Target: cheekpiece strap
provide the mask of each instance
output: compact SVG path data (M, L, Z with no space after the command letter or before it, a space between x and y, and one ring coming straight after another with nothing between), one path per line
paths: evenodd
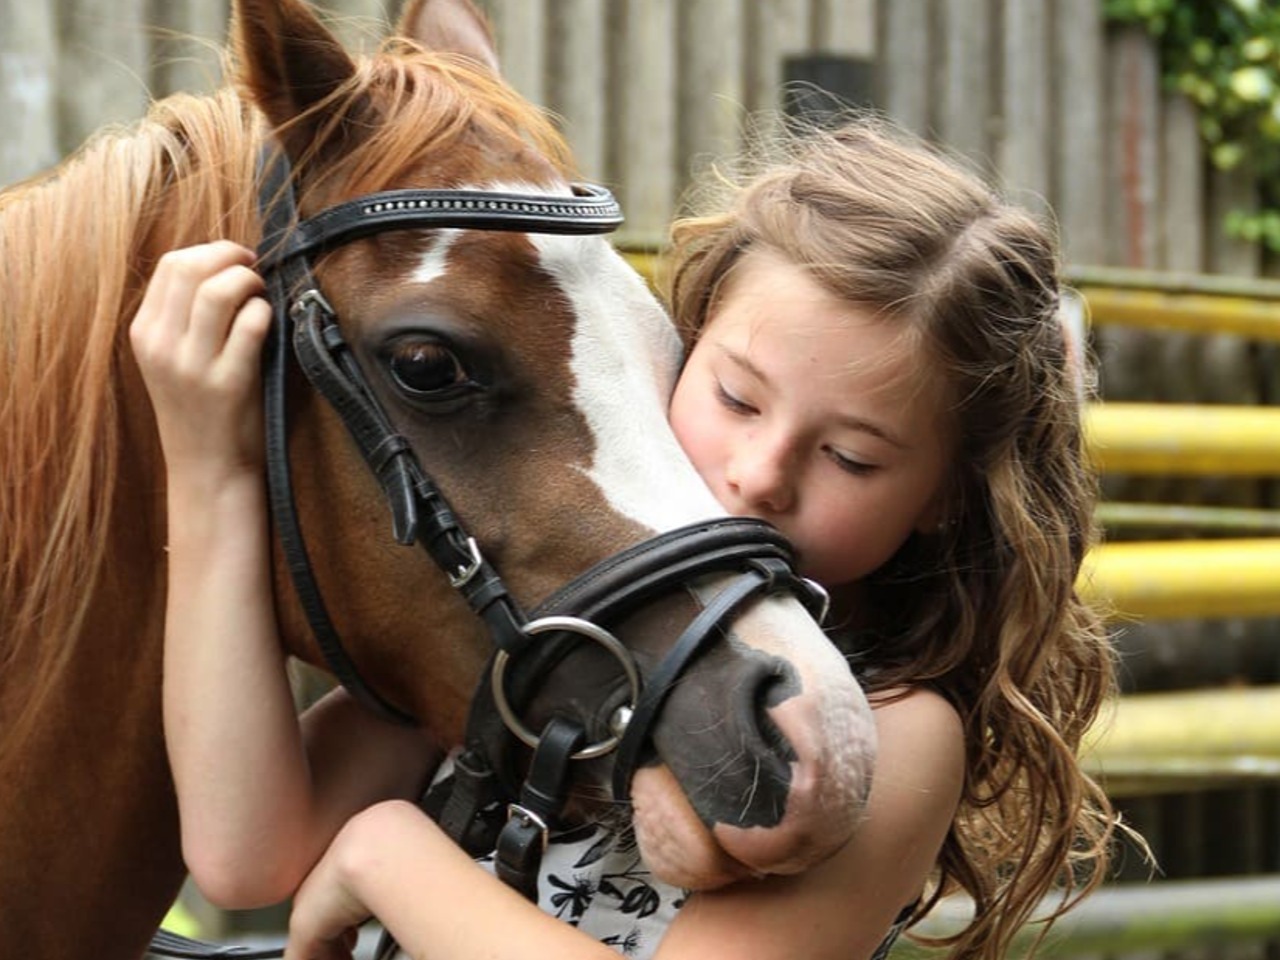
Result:
M555 716L543 730L518 802L510 804L507 824L499 835L495 856L495 870L498 877L536 903L538 899L537 881L550 830L565 803L565 791L571 758L585 739L585 729L575 722Z

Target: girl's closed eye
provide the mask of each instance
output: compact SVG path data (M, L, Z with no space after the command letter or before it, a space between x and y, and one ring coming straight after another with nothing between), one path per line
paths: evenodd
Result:
M728 390L721 381L716 380L716 395L721 404L726 408L734 412L744 415L759 413L757 409Z
M877 465L855 459L831 447L826 447L824 451L830 460L842 470L854 476L865 476L878 469Z

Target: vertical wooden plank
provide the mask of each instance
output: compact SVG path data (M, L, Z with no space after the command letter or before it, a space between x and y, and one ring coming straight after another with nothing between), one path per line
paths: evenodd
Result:
M1108 234L1112 238L1108 254L1109 263L1121 266L1154 268L1157 258L1157 212L1159 123L1161 98L1158 54L1146 32L1141 27L1122 27L1113 31L1108 42L1108 82L1110 93L1107 129L1110 135L1108 164L1109 172L1108 195L1113 199L1109 206Z
M1213 171L1209 179L1210 188L1206 212L1207 267L1211 272L1254 278L1261 273L1262 260L1260 246L1229 237L1223 231L1223 222L1229 210L1257 211L1259 201L1255 174L1248 167L1231 172ZM1217 335L1203 337L1198 355L1197 383L1202 400L1209 403L1254 404L1262 402L1259 379L1253 365L1251 344L1237 337ZM1201 495L1207 502L1235 505L1257 505L1263 485L1251 479L1204 481Z
M1107 166L1106 193L1108 198L1106 228L1109 239L1105 255L1110 265L1155 269L1158 255L1159 130L1161 97L1158 52L1144 28L1125 26L1108 31L1106 43L1108 97L1105 129L1109 137L1105 154ZM1102 388L1108 400L1152 400L1160 397L1161 379L1157 365L1150 362L1159 336L1140 330L1112 327L1098 330L1097 342L1102 364ZM1104 477L1104 492L1110 499L1157 500L1164 485L1159 479Z
M607 61L606 12L598 0L560 0L551 5L547 51L546 105L562 118L562 129L573 148L583 175L592 180L605 179L607 137L606 114L608 85L610 78Z
M992 132L995 115L992 45L995 33L986 0L943 0L939 9L939 23L942 40L940 87L938 94L937 133L948 147L961 153L987 170L993 168Z
M615 176L628 221L619 237L625 242L655 246L664 241L677 190L676 149L676 0L618 0L618 16L611 26L614 61L619 65L617 90Z
M880 65L881 74L880 85L886 113L903 127L922 135L929 135L932 120L931 109L931 80L934 62L930 17L933 0L881 0L878 20L880 32L878 48L881 52Z
M1209 179L1210 190L1206 213L1207 267L1213 272L1239 276L1257 277L1261 272L1262 260L1260 246L1230 237L1224 231L1224 221L1229 211L1257 212L1258 204L1256 174L1245 165L1236 170L1228 172L1213 170Z
M1166 95L1162 102L1161 166L1162 170L1160 210L1162 215L1160 227L1163 250L1162 267L1181 272L1200 272L1206 269L1206 239L1205 152L1197 124L1198 118L1195 106L1183 95Z
M144 112L148 99L146 80L149 73L150 43L145 0L59 0L58 21L60 47L58 68L59 146L64 153L74 149L92 132L105 124L132 122Z
M1160 212L1161 268L1174 271L1194 273L1205 270L1205 154L1197 125L1196 109L1188 99L1180 95L1165 94L1162 102ZM1200 367L1204 338L1198 335L1163 330L1156 348L1159 368L1164 372L1162 399L1178 403L1200 402ZM1162 493L1174 502L1201 502L1204 486L1196 479L1170 478ZM1186 625L1177 625L1185 633Z
M54 17L51 5L28 0L0 0L0 23L5 27L0 34L0 186L22 179L55 163L60 155L56 122L57 55Z
M695 168L715 159L736 154L743 122L744 95L742 42L745 32L741 0L700 0L696 3L680 3L677 16L678 56L677 127L675 188L678 194Z
M1018 191L1018 200L1033 208L1045 210L1051 181L1049 65L1051 44L1048 0L1005 0L1003 8L1002 92L1004 121L997 155L1000 171L1006 183Z
M488 0L486 5L491 12L497 36L498 54L503 74L512 86L533 102L543 106L547 103L546 76L547 6L545 0Z
M774 119L766 115L782 110L782 89L785 77L784 64L786 58L807 51L810 37L810 3L806 0L761 0L746 4L743 76L745 104L748 112L761 118L761 122L767 125Z
M1055 152L1056 184L1050 198L1060 226L1065 260L1076 265L1096 265L1106 261L1106 215L1107 203L1104 144L1108 133L1105 124L1105 52L1104 29L1099 3L1058 0L1055 8L1052 102L1054 121L1052 136Z
M811 45L817 51L869 59L875 57L877 50L877 6L874 0L815 0L813 15L813 31Z

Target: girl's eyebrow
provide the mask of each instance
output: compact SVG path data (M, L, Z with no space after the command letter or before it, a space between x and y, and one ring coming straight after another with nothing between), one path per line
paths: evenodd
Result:
M840 427L866 433L878 438L900 449L909 449L909 445L877 423L852 414L843 414L835 416L835 422Z
M909 445L883 426L875 422L854 414L836 414L833 420L838 427L868 434L900 449L909 449ZM718 345L722 356L760 383L769 383L768 379L763 371L748 357L723 345Z
M759 367L745 355L719 343L718 348L723 357L741 369L750 376L761 382L767 382L768 379Z

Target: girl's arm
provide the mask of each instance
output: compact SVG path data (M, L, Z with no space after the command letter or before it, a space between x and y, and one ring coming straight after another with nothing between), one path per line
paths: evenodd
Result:
M933 692L918 690L876 708L880 753L866 819L848 845L827 861L798 876L770 878L692 896L659 946L658 960L718 958L841 960L871 956L900 910L919 895L952 820L963 782L964 750L960 720L951 706ZM617 959L615 951L544 913L476 865L410 804L386 803L372 807L349 822L295 897L286 960L348 960L352 929L371 914L379 918L411 956L462 960L514 956L527 960Z
M379 798L411 795L432 757L421 733L394 727L365 714L342 693L331 695L310 712L304 733L297 720L274 615L263 470L260 353L271 318L251 251L226 241L169 253L160 262L130 329L132 345L153 403L167 470L169 560L163 693L166 742L179 801L184 856L199 887L216 904L242 908L276 902L291 895L351 813Z

